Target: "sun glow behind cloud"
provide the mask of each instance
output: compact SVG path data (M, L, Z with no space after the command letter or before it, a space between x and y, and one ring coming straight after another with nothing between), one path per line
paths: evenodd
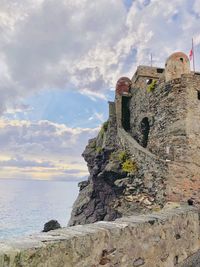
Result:
M121 76L132 76L138 64L150 64L149 54L153 53L153 65L164 66L165 59L173 52L179 50L188 53L191 47L191 38L194 36L197 70L200 66L200 33L199 29L200 15L200 0L175 0L171 1L149 0L104 0L98 1L84 0L28 0L24 1L10 0L1 0L0 17L0 142L1 149L0 164L0 178L11 178L56 179L68 177L72 179L86 175L86 166L80 156L88 139L96 135L100 124L107 118L107 101L112 96L117 79Z

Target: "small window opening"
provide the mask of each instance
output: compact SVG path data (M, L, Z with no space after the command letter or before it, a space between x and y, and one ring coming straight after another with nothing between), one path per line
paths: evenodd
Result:
M150 85L151 84L153 80L151 79L147 79L146 82L147 85Z
M160 68L157 68L157 73L163 73L164 69Z
M183 64L183 58L181 56L180 60Z
M141 122L141 128L142 140L141 145L145 148L147 147L148 141L149 132L150 128L149 121L147 117L145 117Z
M197 91L197 97L199 101L200 99L200 91L198 89Z

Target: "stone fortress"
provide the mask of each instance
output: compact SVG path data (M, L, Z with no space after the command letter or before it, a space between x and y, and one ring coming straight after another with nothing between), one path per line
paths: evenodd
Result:
M198 206L200 202L200 167L199 163L200 149L200 126L197 122L200 115L200 73L191 71L188 56L181 52L176 52L166 60L165 69L147 66L139 66L131 80L126 77L120 78L116 84L115 101L109 103L109 117L106 129L102 128L97 138L91 140L82 155L87 162L90 175L88 180L80 184L80 194L74 206L69 225L91 223L101 220L113 220L120 217L132 214L144 213L162 208L169 202L187 203L189 199ZM123 166L135 164L133 170L124 171ZM124 153L129 160L118 160Z
M143 152L151 159L148 164L153 166L153 172L149 165L145 177L146 181L150 180L153 175L155 179L163 176L166 185L164 196L168 201L186 201L191 197L199 204L200 182L200 166L199 162L200 152L200 125L197 120L200 116L200 73L190 71L190 65L188 57L183 52L178 52L171 55L167 60L165 65L165 69L145 66L139 66L131 80L124 78L119 79L116 88L116 98L114 103L110 102L110 114L111 118L115 114L117 122L118 135L122 142L125 142L132 153L135 154L133 146L133 142L137 142ZM140 157L137 156L136 161L140 161ZM128 141L133 138L132 143Z
M147 66L139 66L131 80L126 77L120 78L116 85L115 102L109 102L109 119L103 125L97 137L90 140L83 153L90 174L87 181L79 183L80 190L79 195L74 205L68 227L19 239L9 240L0 242L0 267L137 267L200 267L200 222L199 218L200 190L200 166L199 162L200 152L200 126L198 122L200 115L200 73L191 71L188 57L183 52L178 52L171 55L166 61L165 69Z

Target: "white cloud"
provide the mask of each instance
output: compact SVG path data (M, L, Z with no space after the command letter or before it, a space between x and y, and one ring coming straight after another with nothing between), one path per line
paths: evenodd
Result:
M114 87L119 75L132 75L135 68L138 64L149 64L149 53L153 52L155 64L163 64L165 59L171 52L178 50L189 51L191 38L196 36L199 41L199 13L200 0L191 1L185 0L162 1L158 0L147 1L143 0L134 0L129 10L125 6L123 0L104 0L98 1L84 0L36 0L17 1L13 0L1 0L0 21L0 112L9 104L14 102L28 94L46 88L65 88L69 90L79 90L93 98L104 97L105 90Z
M27 114L25 113L29 112L33 111L33 108L28 105L24 104L16 104L15 106L14 104L12 108L7 108L6 112L4 113L7 115L17 115L15 114L20 113Z
M0 161L0 166L3 167L14 167L21 168L38 167L47 168L51 168L55 167L55 165L48 161L41 161L27 160L19 156L15 157L17 158L13 158L6 160L4 160Z
M40 158L45 157L55 157L58 155L62 158L69 157L67 156L73 157L72 156L76 157L80 155L80 150L82 150L87 142L88 138L95 135L98 130L97 128L93 129L87 128L70 128L63 124L58 124L48 121L40 121L36 122L24 121L18 121L0 120L0 145L2 153L18 153L21 157L20 153L28 155L36 155ZM79 151L76 149L79 148Z
M18 173L29 173L30 177L37 175L41 175L50 178L60 175L67 178L68 174L72 176L72 169L74 174L78 177L86 175L87 171L86 165L80 155L88 141L88 139L94 137L97 133L98 129L82 128L70 128L63 124L58 124L47 121L32 122L28 121L18 121L0 120L0 141L1 153L0 164L1 168L0 173L0 178L6 177L5 170L10 175L11 171L13 172L12 176L18 176Z
M0 44L0 52L1 64L0 69L3 70L0 79L1 95L6 91L10 92L4 98L4 102L9 103L13 98L13 94L22 97L28 93L36 91L45 88L64 88L81 90L96 91L107 89L109 84L104 77L99 65L93 60L91 67L88 60L90 58L91 52L97 49L101 44L106 46L111 45L117 40L122 31L121 26L121 21L125 19L125 8L121 1L92 1L87 0L83 1L62 0L26 1L21 2L13 0L8 1L4 1L1 6L0 27L1 31ZM113 29L113 22L117 27ZM87 62L87 66L83 65ZM3 86L4 82L6 87Z

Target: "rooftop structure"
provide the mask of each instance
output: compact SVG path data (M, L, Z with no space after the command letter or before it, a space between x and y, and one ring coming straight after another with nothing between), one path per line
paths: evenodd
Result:
M166 82L177 78L181 78L181 75L190 73L190 66L189 59L187 55L181 52L175 52L177 53L173 53L167 60L165 66L165 78Z
M121 77L117 82L116 87L116 94L120 95L124 94L128 94L130 91L131 84L131 80L129 78L125 77Z

